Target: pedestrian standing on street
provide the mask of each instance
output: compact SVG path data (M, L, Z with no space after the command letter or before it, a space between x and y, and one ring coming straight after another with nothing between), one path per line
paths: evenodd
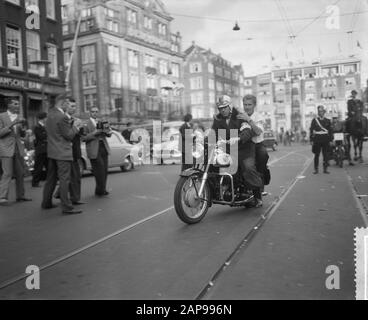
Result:
M59 179L60 196L62 211L65 214L78 214L83 211L75 209L69 197L69 187L70 183L71 169L73 158L72 142L78 130L73 124L73 120L68 117L65 113L70 105L65 95L60 95L56 98L55 107L50 109L46 122L47 140L47 151L49 160L47 177L43 192L42 209L50 209L54 207L52 203L52 198L58 179Z
M90 118L87 123L85 127L85 135L82 140L86 143L86 149L88 158L90 159L93 173L96 182L95 195L99 197L103 197L109 195L109 193L106 188L107 184L108 168L108 157L110 153L110 148L106 138L111 136L111 131L101 128L102 122L98 120L99 113L99 109L96 107L92 107L90 111Z
M193 126L194 128L193 121L193 116L190 114L188 114L184 116L184 123L179 129L181 137L179 140L179 150L181 151L182 155L182 166L181 170L182 172L192 167L194 165L192 164L187 164L185 163L186 153L192 153L192 150L186 150L186 138L190 137L190 139L193 139ZM188 145L192 145L192 143L188 144L187 142Z
M127 122L127 127L126 129L122 131L122 135L127 142L130 143L131 143L131 137L133 129L132 127L132 123L130 121L128 124Z
M312 151L315 155L314 160L314 174L319 174L319 157L322 150L323 156L323 166L325 174L329 174L327 168L329 164L329 151L330 145L333 140L332 127L331 121L325 117L326 111L324 106L320 105L318 108L318 116L312 120L310 131L311 142L313 143Z
M35 143L34 141L35 149L35 161L33 175L32 183L32 187L37 188L41 186L39 184L42 179L43 173L43 169L45 169L47 174L48 159L47 156L47 134L45 124L47 116L47 112L42 112L38 114L38 123L34 129Z
M76 103L74 99L68 97L69 105L67 109L66 114L73 122L73 126L75 126L78 132L72 141L73 157L73 161L71 167L71 172L69 190L70 196L73 206L76 206L86 204L83 202L81 202L81 177L80 162L82 158L81 147L81 138L84 130L82 121L80 119L73 117L76 112ZM60 189L59 187L55 194L55 198L60 199Z
M7 102L7 112L0 114L0 161L3 172L0 181L0 205L7 205L9 204L8 200L9 188L12 177L15 176L16 184L16 202L22 202L33 201L30 199L25 197L24 180L24 156L25 154L24 147L21 140L25 135L24 124L25 126L25 120L21 119L19 115L20 109L20 104L18 100L14 99L9 99Z

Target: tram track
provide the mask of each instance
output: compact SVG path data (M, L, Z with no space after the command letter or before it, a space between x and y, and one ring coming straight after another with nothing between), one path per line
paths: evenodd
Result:
M152 215L123 228L95 241L89 243L84 246L57 258L39 267L39 272L45 271L45 270L57 265L85 252L92 248L100 245L112 239L136 228L155 219L168 213L174 209L174 205L165 209ZM247 242L245 238L251 237L253 232L258 230L267 219L273 209L284 195L286 196L289 190L287 187L267 209L265 213L253 228L249 234L244 238L229 257L234 257L238 251L244 247L243 242ZM23 273L4 281L0 283L0 290L7 288L17 283L26 279L30 274ZM272 160L269 164L269 167L280 161L292 155L303 155L294 150L278 158ZM229 258L225 261L228 262ZM218 271L214 274L217 275ZM222 270L221 266L220 270Z

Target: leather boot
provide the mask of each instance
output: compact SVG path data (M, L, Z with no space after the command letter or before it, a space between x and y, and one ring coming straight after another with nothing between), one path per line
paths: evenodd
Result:
M318 174L319 173L319 169L317 168L315 168L315 170L313 174Z

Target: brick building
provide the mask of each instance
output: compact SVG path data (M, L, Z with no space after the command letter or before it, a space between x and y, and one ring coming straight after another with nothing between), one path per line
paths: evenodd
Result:
M0 0L0 112L5 111L5 98L14 97L20 101L22 114L28 121L31 128L36 122L36 116L42 110L47 111L48 106L56 95L64 91L64 75L62 45L61 18L61 9L60 0L49 0L45 1L31 0ZM49 61L48 65L44 64L44 71L37 65L32 62ZM44 103L41 102L44 97Z
M78 103L81 115L87 115L90 106L98 106L102 114L116 121L128 118L140 120L145 119L169 119L175 117L181 117L184 112L183 107L183 56L181 52L181 37L179 33L171 34L171 17L161 2L157 0L145 1L131 0L119 1L104 1L100 0L75 2L71 0L63 0L63 20L64 48L65 60L68 62L79 15L83 15L73 62L70 83L70 88Z

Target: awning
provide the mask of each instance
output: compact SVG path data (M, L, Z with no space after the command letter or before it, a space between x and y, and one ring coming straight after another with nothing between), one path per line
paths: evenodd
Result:
M6 90L0 89L0 95L11 97L18 97L22 95L21 92Z
M31 100L37 100L42 101L42 95L32 94L27 94L27 97Z

